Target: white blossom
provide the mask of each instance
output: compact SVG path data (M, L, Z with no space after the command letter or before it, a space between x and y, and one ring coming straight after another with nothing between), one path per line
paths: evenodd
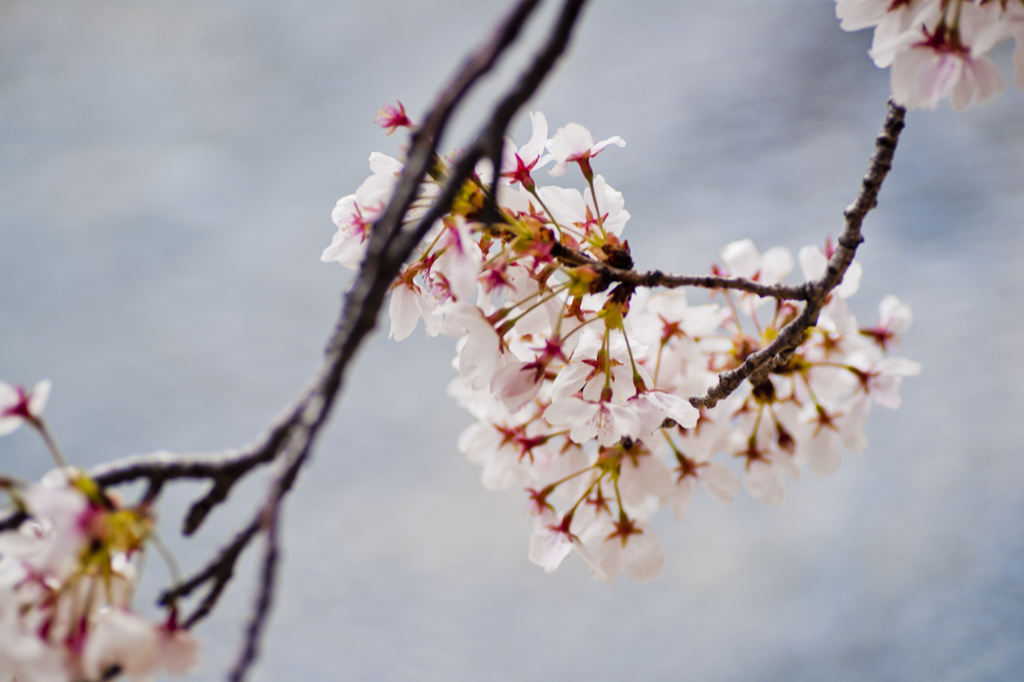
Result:
M570 123L566 126L559 129L548 145L556 164L549 172L551 176L560 176L565 173L570 162L581 161L586 161L597 155L609 145L613 144L621 147L625 147L625 141L617 135L596 143L593 134L580 124Z
M0 380L0 436L9 434L16 430L27 420L40 418L48 400L52 385L49 380L44 380L37 383L30 392L26 393L21 386L12 385Z
M644 581L653 580L661 575L666 561L664 549L650 525L642 521L625 520L614 524L609 524L610 531L608 536L593 553L594 564L601 570L601 574L595 574L595 578L611 587L623 572L627 572L633 580Z

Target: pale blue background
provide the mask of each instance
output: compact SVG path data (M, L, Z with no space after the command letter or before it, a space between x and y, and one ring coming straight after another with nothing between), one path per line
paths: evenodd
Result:
M1014 89L983 109L912 113L880 206L865 225L864 285L851 304L864 322L872 321L880 296L892 292L914 307L915 323L903 352L924 364L923 376L907 381L900 413L875 408L868 431L873 444L863 459L847 455L838 476L791 485L783 507L767 509L746 495L726 507L700 495L686 524L657 523L670 563L658 582L601 587L573 559L551 576L528 563L521 494L488 494L454 445L468 419L445 394L453 342L416 335L399 346L378 334L365 348L329 431L286 510L286 556L276 612L255 680L623 680L1019 680L1024 663L1024 480L1021 289L1024 284L1024 97ZM333 233L329 210L367 175L372 150L397 152L401 138L384 138L370 121L382 101L401 98L415 116L505 3L468 0L236 1L4 0L0 5L0 377L16 381L55 380L48 418L71 459L84 465L157 448L204 451L245 443L298 392L315 367L349 275L317 259ZM744 237L794 250L841 230L841 211L854 197L884 111L888 80L865 56L871 35L842 33L827 0L711 3L595 1L586 14L569 57L532 106L546 113L553 128L578 120L603 138L618 133L629 145L601 155L598 168L625 197L633 252L640 266L703 272L725 242ZM186 566L195 568L249 512L263 491L260 480L239 491L196 540L182 541L174 530L193 489L176 489L164 499L165 532ZM209 662L198 680L220 680L238 645L255 567L250 559L218 615L201 627ZM30 433L0 440L0 470L37 477L48 462ZM483 108L479 98L449 144L464 144ZM154 559L142 595L148 600L166 572ZM1007 75L1010 51L1005 45L995 56Z

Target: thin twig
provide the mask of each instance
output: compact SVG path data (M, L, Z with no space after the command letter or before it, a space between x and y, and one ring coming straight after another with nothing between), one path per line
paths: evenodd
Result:
M607 283L622 282L638 287L651 288L655 287L676 288L690 286L715 290L728 289L742 291L764 297L769 297L782 300L808 300L811 290L810 283L794 286L782 284L766 285L745 278L710 275L678 275L666 274L658 270L639 272L614 267L596 260L581 252L559 243L552 246L552 255L564 263L573 266L585 266L594 269Z
M259 529L258 523L251 523L239 532L231 542L220 550L215 558L208 563L206 567L190 578L166 591L160 596L158 603L162 606L170 605L179 598L186 597L199 587L209 582L213 582L211 588L195 611L183 621L183 626L189 628L208 615L217 602L223 590L233 576L234 568L241 553L257 533Z
M186 515L183 525L183 534L190 535L195 532L212 509L225 500L233 485L255 467L272 461L277 455L291 428L300 414L308 397L308 393L273 421L269 428L254 441L243 448L208 454L179 454L163 451L146 455L136 455L97 466L88 473L102 487L124 484L143 478L149 481L151 490L159 491L164 482L180 479L209 479L214 483L206 494L197 500Z
M249 445L236 449L229 449L213 453L174 453L163 451L142 455L134 455L98 465L89 471L88 475L100 485L107 487L128 483L142 478L152 480L198 479L213 478L228 470L244 470L272 460L297 415L299 404L290 407L285 418L281 418L274 426Z
M246 629L245 643L241 655L228 676L229 682L242 682L247 671L255 661L259 652L259 644L271 606L275 587L279 552L278 545L278 532L280 508L280 498L275 496L264 506L261 522L261 528L265 533L265 547L256 605Z
M764 381L772 370L787 363L795 350L804 341L804 332L816 324L818 316L830 293L841 281L847 269L854 259L857 247L865 240L860 232L863 221L868 212L877 205L878 192L891 166L900 133L903 129L906 110L890 100L882 131L876 139L875 150L857 198L844 212L846 223L835 250L828 263L825 274L821 278L810 283L811 293L804 308L796 318L780 330L778 337L764 348L749 355L738 368L721 373L717 384L708 390L707 395L691 397L690 402L693 406L711 408L738 388L745 378L750 377L753 383Z

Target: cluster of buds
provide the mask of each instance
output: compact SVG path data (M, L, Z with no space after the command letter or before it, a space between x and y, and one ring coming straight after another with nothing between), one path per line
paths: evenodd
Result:
M859 286L861 267L854 262L793 355L753 385L746 384L712 408L696 408L690 401L717 383L719 373L738 367L749 355L765 347L802 311L802 302L716 289L723 301L692 306L678 289L652 295L633 278L613 276L632 272L633 260L623 232L630 217L622 196L593 170L594 159L610 145L626 145L617 135L599 143L585 127L571 122L549 139L546 118L533 112L531 139L521 148L506 139L499 175L485 163L467 180L448 214L438 220L393 285L390 304L391 336L401 341L422 321L428 334L457 337L456 377L448 390L478 421L461 435L458 448L483 468L482 481L488 490L524 485L534 526L528 558L550 572L575 550L598 580L610 585L624 572L641 581L660 576L666 557L648 519L669 506L680 521L699 487L718 500L729 503L742 487L769 506L783 501L786 477L799 481L803 464L824 477L838 470L842 447L861 454L867 445L864 427L872 403L898 408L901 378L921 371L916 362L886 356L911 325L910 309L891 296L883 299L877 324L860 329L845 301ZM355 268L363 255L370 217L381 215L403 164L377 152L369 158L374 173L354 194L340 199L333 216L339 230L321 258ZM724 246L714 273L768 285L781 283L797 264L788 250L774 247L761 255L749 239ZM449 163L437 157L409 221L422 215L450 171ZM823 276L832 249L827 245L801 249L799 263L808 281ZM562 176L572 166L582 172L585 191L536 184L535 172L551 163L550 176Z
M875 31L870 56L879 68L891 67L891 86L895 101L909 109L920 108L934 110L938 103L948 96L955 111L963 111L973 99L982 105L1005 90L1004 80L995 64L986 56L997 44L1012 37L1016 43L1013 58L1016 85L1024 90L1024 0L837 0L836 13L844 30L853 31L874 27Z
M60 682L99 681L122 673L135 680L151 680L159 674L182 675L194 671L199 663L199 645L191 634L178 626L173 608L164 622L154 623L133 611L130 605L137 581L136 560L153 537L154 515L146 501L134 507L124 506L84 474L68 466L60 466L34 485L0 477L0 487L15 505L0 535L0 679L4 682ZM38 430L52 450L54 446L42 416L51 384L41 381L32 391L0 382L0 433L9 433L26 423ZM59 463L64 463L58 449L53 452Z

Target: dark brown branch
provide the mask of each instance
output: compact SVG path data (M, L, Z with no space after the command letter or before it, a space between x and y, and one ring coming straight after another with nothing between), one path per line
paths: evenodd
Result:
M89 476L99 484L106 487L128 483L142 478L150 480L200 479L215 478L227 471L238 471L243 473L258 465L272 460L298 414L300 407L297 403L277 417L269 428L250 444L238 449L231 449L209 454L181 454L162 451L144 455L135 455L98 465L88 472Z
M234 484L254 468L275 458L302 409L302 402L298 402L274 420L269 429L252 443L238 450L229 450L218 453L190 455L159 452L147 455L137 455L99 465L88 473L96 482L105 487L131 482L143 478L149 480L150 490L159 490L166 481L182 479L209 479L213 484L208 492L193 504L182 523L185 536L194 533L216 505L224 501Z
M189 628L208 615L217 602L224 589L234 574L234 568L242 552L257 533L259 526L257 522L251 522L246 528L239 532L229 544L222 548L215 558L203 569L187 580L163 593L157 602L162 606L168 606L179 598L186 597L206 583L212 582L212 586L196 610L183 621L183 626Z
M804 308L796 318L780 330L778 337L764 348L749 355L738 368L721 373L717 384L711 388L705 396L696 396L689 399L693 406L711 408L738 388L748 376L754 384L765 380L772 370L787 363L795 350L804 341L804 332L816 324L818 316L830 293L840 282L855 256L857 247L865 240L860 232L863 221L868 212L877 205L878 192L891 166L900 133L903 129L906 110L890 100L882 131L876 139L875 150L857 198L844 212L846 224L835 251L830 258L825 274L821 278L810 283L811 291Z
M811 291L810 283L794 286L782 284L766 285L744 278L709 275L677 275L665 274L657 270L642 273L613 267L602 262L595 260L583 253L557 243L552 247L552 255L567 265L591 267L608 282L623 282L634 286L651 288L656 287L675 288L690 286L711 289L728 289L742 291L760 296L784 300L807 300Z
M243 551L256 536L267 528L267 514L278 514L281 502L296 480L298 473L312 446L312 436L308 433L297 434L281 448L286 452L283 461L282 473L275 478L267 499L246 527L200 571L192 577L162 594L159 601L160 605L168 605L178 598L186 597L206 583L212 584L204 599L192 614L183 623L185 627L191 627L210 613L233 576L235 566Z
M265 547L256 605L246 629L245 643L241 655L227 678L232 682L242 682L247 671L255 661L258 655L260 638L265 626L272 602L276 580L278 556L278 530L280 510L280 491L263 508L261 523L262 529L265 533Z
M781 300L807 300L810 294L810 288L808 284L793 286L782 284L767 285L743 278L711 275L667 275L655 270L647 273L640 273L636 286L676 288L688 286L717 290L722 289L738 290L764 297L769 297Z

